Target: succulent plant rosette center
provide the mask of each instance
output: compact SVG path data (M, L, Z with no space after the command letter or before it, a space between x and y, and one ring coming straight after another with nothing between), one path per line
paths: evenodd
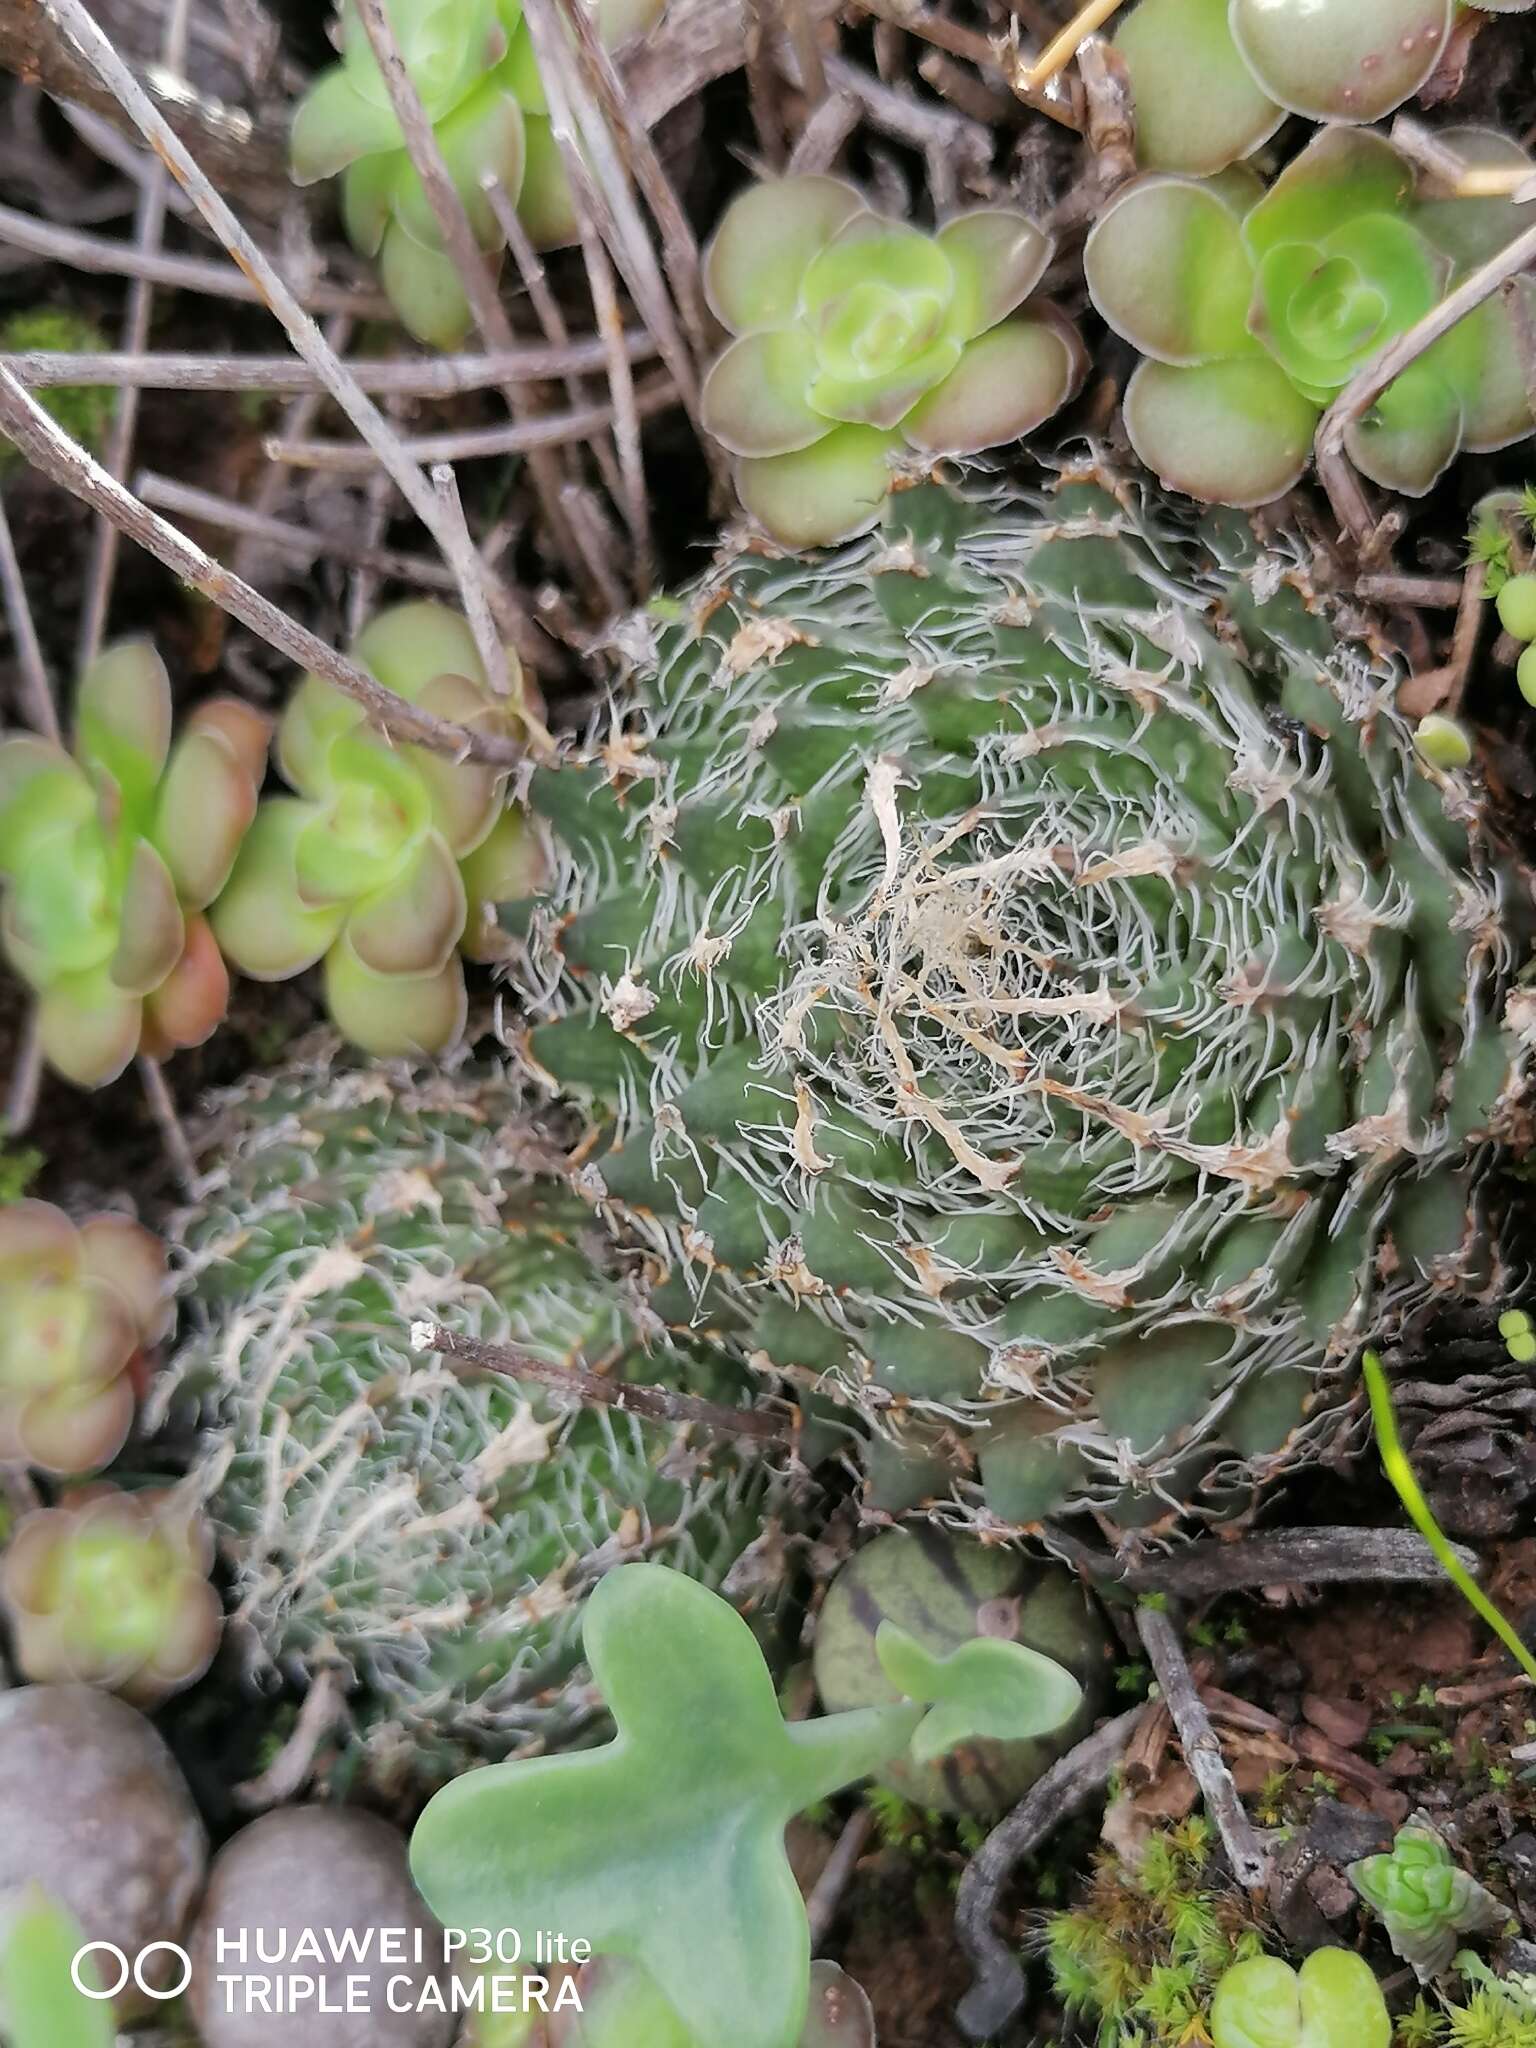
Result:
M297 690L277 729L277 761L296 794L264 802L212 918L230 961L257 979L285 978L323 959L330 1014L356 1043L379 1054L442 1049L461 1029L466 999L460 951L476 946L483 904L527 883L522 827L506 801L506 772L471 758L454 760L416 745L393 745L369 727L355 702L318 677L308 676ZM422 708L489 735L513 731L516 711L492 698L467 624L443 606L423 603L397 606L377 616L359 637L353 652L385 685Z
M224 1015L229 977L203 913L229 873L241 835L252 817L265 760L268 723L237 700L213 700L196 710L173 746L171 685L150 643L126 640L105 652L80 679L73 753L51 740L19 734L0 742L0 876L4 877L3 946L10 963L38 995L38 1029L45 1056L61 1074L87 1087L110 1081L138 1051L158 1057L207 1038Z
M487 254L503 249L506 229L497 207L514 208L535 245L547 249L577 237L573 198L519 0L385 0L386 11L411 82L419 97L475 239ZM301 184L343 174L343 220L354 247L379 261L383 285L403 323L421 341L447 348L462 341L473 325L470 304L425 189L411 158L374 49L355 5L340 11L340 63L321 73L295 111L291 139L292 172ZM599 37L609 49L655 22L665 0L597 0L592 10Z
M135 1406L134 1372L144 1349L162 1335L168 1319L168 1285L163 1247L149 1233L125 1217L99 1215L78 1228L53 1205L26 1199L0 1208L0 1462L20 1462L59 1474L80 1474L108 1464L125 1441Z
M1413 327L1472 269L1536 220L1536 207L1498 198L1438 198L1421 189L1413 167L1386 138L1369 130L1326 128L1265 192L1245 166L1205 179L1158 174L1131 183L1096 224L1084 252L1088 287L1103 318L1147 356L1131 378L1124 399L1127 431L1139 456L1167 482L1211 501L1249 506L1276 498L1302 475L1321 413L1384 346ZM1495 450L1536 431L1518 340L1518 308L1496 296L1453 325L1387 388L1348 433L1349 456L1366 475L1390 489L1421 496L1461 450ZM1445 145L1473 166L1505 169L1528 162L1520 147L1491 130L1445 130ZM1536 282L1515 287L1536 310Z
M1012 1523L1089 1502L1125 1521L1230 1505L1291 1446L1320 1438L1319 1392L1377 1319L1478 1267L1478 1144L1512 1081L1517 1049L1502 1027L1511 889L1460 786L1419 760L1389 707L1391 675L1333 635L1287 555L1264 559L1237 519L1191 532L1165 505L1138 514L1094 484L1073 481L1046 499L991 499L931 485L898 495L877 537L805 563L726 560L665 629L627 750L534 778L532 800L551 825L552 897L509 917L528 934L532 1067L615 1123L618 1143L589 1160L591 1187L630 1211L672 1262L655 1304L672 1319L729 1329L756 1363L838 1383L872 1424L871 1460L886 1501L950 1489Z
M1051 308L1018 313L1044 272L1053 245L1025 215L1009 208L978 209L953 218L931 235L876 213L858 188L832 177L805 174L754 185L728 208L706 257L705 278L712 308L736 338L711 368L703 396L705 427L735 456L743 504L776 539L799 547L862 531L877 519L901 457L978 451L1024 435L1066 402L1081 381L1085 359L1075 330Z

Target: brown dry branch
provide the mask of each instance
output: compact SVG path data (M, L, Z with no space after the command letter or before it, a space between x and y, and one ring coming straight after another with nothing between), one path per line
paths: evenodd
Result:
M298 300L162 118L80 0L44 1L187 193L224 247L257 287L260 298L280 322L296 352L314 367L323 385L373 451L459 577L461 592L485 576L484 565L472 547L465 552L454 529L443 521L435 493L421 471L404 458L396 436L374 403L359 389ZM531 641L533 629L529 621L525 629Z
M523 749L514 741L437 718L402 699L226 569L104 471L53 420L9 373L0 367L0 428L43 474L118 524L121 530L183 580L303 668L321 675L358 701L386 734L457 757L468 755L510 768L523 759Z
M805 1903L813 1954L829 1931L844 1893L873 1828L875 1810L867 1803L861 1803L845 1823L829 1857Z
M1365 558L1370 559L1375 526L1345 448L1348 433L1385 389L1445 333L1513 279L1536 264L1536 227L1530 227L1491 257L1404 334L1383 348L1355 375L1323 415L1313 442L1318 472L1340 523L1351 533Z
M306 1692L290 1734L270 1764L259 1775L232 1787L233 1803L244 1812L260 1813L297 1797L310 1782L319 1745L342 1716L347 1688L343 1675L333 1664L320 1668Z
M355 0L357 11L381 73L411 161L422 184L445 249L462 285L484 349L506 352L516 348L517 339L445 161L437 136L406 66L382 0ZM547 447L530 450L529 467L556 548L578 580L583 568L579 549L561 514L558 495L562 467ZM483 590L472 577L464 582L465 609L490 686L497 695L506 696L511 688L507 659L499 636L492 628ZM438 503L457 550L475 554L455 490L451 501L434 478ZM525 425L535 410L519 386L509 382L501 392L515 425ZM450 561L456 558L441 540Z
M0 363L31 389L93 384L204 393L257 392L285 395L323 392L320 377L306 362L290 357L195 355L150 352L139 354L36 351L0 355ZM521 343L514 351L414 359L344 358L344 367L361 389L374 396L449 398L507 382L537 383L605 369L612 345L606 337L592 336L540 345ZM628 328L621 334L623 353L632 364L655 358L656 346L640 329Z
M130 242L40 220L26 213L0 204L0 243L88 273L142 277L166 286L247 303L267 304L263 291L235 265L215 260L160 253L150 256ZM360 318L385 318L391 315L387 300L375 293L322 282L287 287L294 298L315 313L348 313Z
M1405 716L1416 720L1438 710L1453 718L1458 715L1474 658L1476 645L1485 615L1484 594L1487 567L1481 561L1470 563L1463 578L1449 659L1443 666L1411 675L1398 689L1395 700Z
M797 1435L794 1419L753 1408L734 1409L662 1386L613 1380L598 1372L543 1361L516 1347L479 1340L426 1321L411 1326L412 1348L437 1353L454 1365L548 1386L590 1406L603 1406L660 1421L695 1425L718 1435L749 1438L793 1448Z
M661 22L625 64L626 96L635 118L645 129L654 129L666 114L697 95L707 84L746 65L752 24L751 10L740 0L673 0ZM844 0L805 0L804 17L813 26L836 15ZM764 58L790 43L782 23L765 24Z
M1366 573L1357 578L1355 588L1360 597L1376 603L1430 609L1456 609L1462 601L1463 579L1456 577L1434 577L1394 573Z
M618 344L623 329L611 262L591 225L585 205L578 206L582 253L599 333L611 342L610 386L613 402L614 435L623 485L620 501L629 533L633 559L631 580L636 598L643 601L650 591L655 563L636 394L631 368Z
M270 108L253 114L192 91L181 77L150 67L140 85L181 140L197 149L214 183L235 194L260 217L276 218L292 197L279 114ZM8 0L0 9L0 66L57 98L77 102L131 135L132 125L121 104L57 24L41 0Z
M859 124L860 111L857 101L847 91L837 91L824 99L801 131L790 157L788 168L792 174L813 174L829 171Z
M1207 1710L1200 1697L1171 1618L1164 1609L1143 1603L1136 1610L1136 1624L1179 1738L1185 1761L1199 1786L1207 1810L1221 1837L1234 1875L1243 1887L1252 1891L1266 1885L1269 1867L1268 1855L1243 1806Z
M993 1923L1001 1890L1015 1868L1063 1821L1082 1809L1101 1791L1145 1717L1158 1711L1157 1702L1143 1702L1108 1722L1082 1740L1039 1779L1022 1801L997 1825L968 1864L960 1880L956 1903L956 1932L975 1973L973 1984L957 2008L956 2019L969 2038L982 2043L1001 2033L1025 2002L1025 1979L1016 1948L1000 1938Z
M1441 1579L1441 1567L1433 1552L1416 1531L1332 1526L1245 1535L1240 1542L1203 1541L1158 1559L1129 1565L1089 1546L1052 1525L1048 1530L1048 1545L1080 1570L1136 1593L1161 1593L1186 1601L1208 1600L1229 1592L1267 1587L1345 1582L1435 1584ZM1455 1546L1457 1561L1476 1578L1482 1569L1475 1552Z
M1008 100L1025 105L1074 131L1080 126L1069 100L1029 84L1015 57L999 41L955 22L935 10L900 0L857 0L861 10L976 68L985 78L1001 82L1009 88Z
M34 729L56 742L62 739L58 713L16 554L10 524L0 495L0 593L17 658L28 716Z
M183 1195L190 1198L196 1185L197 1171L193 1152L181 1124L160 1062L146 1055L140 1055L135 1062L148 1107L159 1134L173 1174Z

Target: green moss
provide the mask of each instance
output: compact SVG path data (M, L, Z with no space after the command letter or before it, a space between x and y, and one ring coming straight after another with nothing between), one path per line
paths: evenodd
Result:
M101 352L108 346L102 334L90 321L61 308L40 307L13 314L0 325L0 353L17 354L36 352L65 353ZM115 409L116 393L110 386L62 386L40 389L37 400L69 435L94 455L100 453ZM17 461L17 450L0 438L0 470Z

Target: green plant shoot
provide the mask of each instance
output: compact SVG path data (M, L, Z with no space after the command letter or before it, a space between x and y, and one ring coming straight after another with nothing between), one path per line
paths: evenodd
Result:
M1413 1521L1448 1576L1467 1601L1495 1633L1528 1676L1536 1679L1536 1661L1515 1630L1461 1565L1450 1542L1440 1528L1420 1488L1399 1437L1387 1379L1378 1355L1370 1350L1363 1355L1362 1365L1378 1447L1385 1471Z
M110 2001L87 1998L74 1981L73 1963L86 1938L73 1916L41 1890L33 1887L23 1898L0 1935L0 2033L10 2048L114 2048L116 2032Z

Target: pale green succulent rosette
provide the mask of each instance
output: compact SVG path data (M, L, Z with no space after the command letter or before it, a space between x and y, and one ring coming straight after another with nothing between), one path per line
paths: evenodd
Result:
M277 762L296 795L265 801L212 917L227 958L257 980L286 979L323 959L328 1008L339 1029L357 1046L381 1056L441 1050L460 1035L467 1003L459 947L485 886L498 892L529 873L517 860L517 824L505 816L505 772L473 759L456 761L414 745L393 745L369 727L358 704L320 677L305 676L277 729ZM354 657L388 688L423 709L485 733L511 730L509 713L491 697L469 627L460 616L437 604L402 604L376 616L354 646Z
M1390 112L1422 86L1444 50L1453 17L1452 0L1142 0L1116 31L1115 44L1127 67L1135 100L1137 160L1144 169L1208 175L1251 154L1272 136L1289 111L1321 121L1369 124Z
M827 176L797 176L753 186L727 210L706 256L705 281L711 307L736 338L711 368L702 396L706 429L735 456L741 501L773 538L790 547L817 545L864 531L881 516L900 456L973 453L1017 439L1054 413L1079 388L1086 358L1074 329L1051 309L1018 315L1049 262L1052 244L1024 214L1007 208L980 209L960 215L931 235L876 213L857 187Z
M266 749L268 721L238 700L212 700L195 711L173 745L171 689L164 665L148 640L127 640L106 649L79 680L73 749L30 734L0 741L0 875L6 885L0 939L9 963L37 994L40 1044L51 1067L80 1086L97 1087L116 1077L139 1051L159 1058L207 1038L225 1014L229 977L202 913L228 876L243 834L255 812Z
M1260 197L1247 173L1234 169L1212 179L1151 175L1124 189L1089 235L1084 262L1090 294L1104 319L1149 358L1133 373L1124 398L1127 431L1139 457L1167 483L1208 501L1248 507L1277 498L1302 476L1320 414L1380 350L1430 312L1466 271L1519 232L1531 210L1502 200L1417 202L1412 168L1390 142L1374 132L1337 126L1324 130ZM1496 448L1536 431L1509 307L1492 301L1455 325L1390 385L1347 438L1350 457L1370 479L1407 495L1423 495L1462 449ZM1483 131L1455 131L1473 161L1527 161L1515 145Z
M537 248L557 247L575 234L573 203L519 0L385 0L391 24L477 242L486 255L500 254L505 239L486 185L493 180L507 194ZM320 75L295 111L291 137L291 174L302 184L341 174L344 225L355 248L379 263L381 281L402 322L418 340L447 349L459 345L473 325L469 302L409 153L376 59L355 7L347 3L340 18L341 62ZM664 0L596 0L594 11L600 38L609 49L658 19Z
M1409 1824L1398 1831L1390 1852L1372 1855L1348 1866L1347 1874L1362 1899L1380 1916L1395 1953L1412 1967L1420 1982L1428 1982L1449 1968L1465 1934L1497 1930L1507 1917L1505 1908L1482 1884L1456 1864L1440 1835L1426 1824Z

